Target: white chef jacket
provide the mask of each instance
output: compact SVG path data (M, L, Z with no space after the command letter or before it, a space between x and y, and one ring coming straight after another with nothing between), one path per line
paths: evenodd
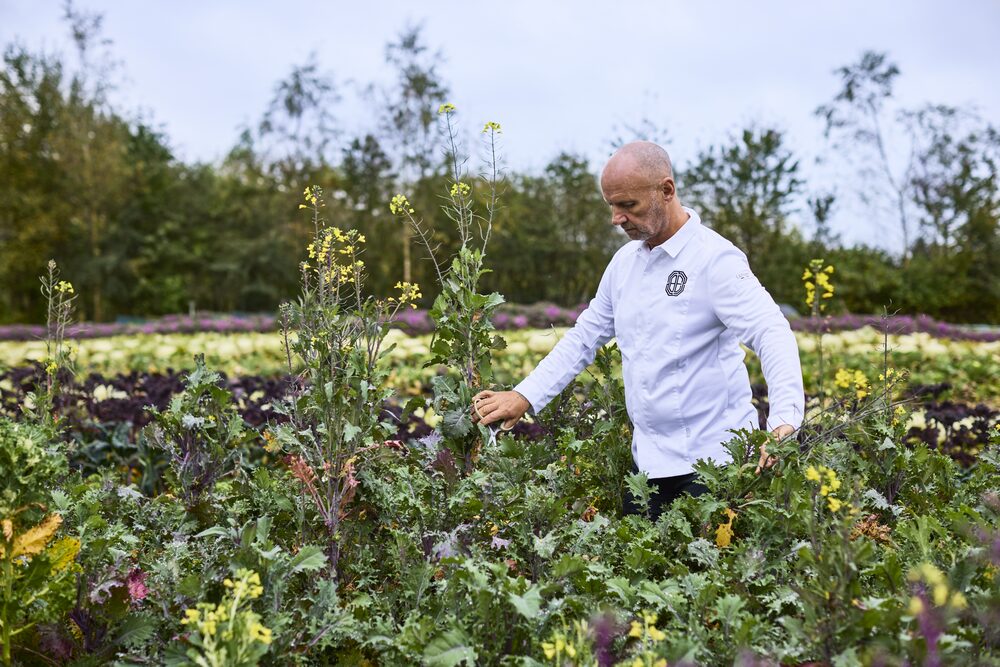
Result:
M804 408L803 382L795 337L780 309L750 269L745 254L713 230L703 226L696 212L684 207L690 217L670 239L650 250L644 240L631 241L617 251L605 270L594 298L573 326L527 378L515 387L537 413L593 360L596 350L615 336L621 352L627 412L633 424L632 455L638 469L655 478L688 474L697 459L710 459L720 464L731 460L722 444L732 438L731 429L759 427L740 341L759 356L769 392L769 430L783 424L800 427Z

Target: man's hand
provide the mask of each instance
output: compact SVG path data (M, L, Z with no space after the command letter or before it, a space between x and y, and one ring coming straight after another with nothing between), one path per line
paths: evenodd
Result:
M777 458L768 454L766 448L766 444L762 444L760 450L760 458L756 469L755 474L759 475L762 469L770 468L777 462ZM774 429L771 434L776 440L780 441L794 433L794 428L786 423Z
M473 398L472 413L473 422L481 424L485 426L502 420L501 428L509 431L531 406L528 400L522 395L515 391L509 391L497 392L486 390L480 392Z

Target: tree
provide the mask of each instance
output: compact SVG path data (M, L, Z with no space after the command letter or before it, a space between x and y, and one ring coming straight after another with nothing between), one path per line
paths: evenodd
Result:
M327 166L332 162L330 152L335 146L340 134L331 111L341 100L331 75L321 72L315 54L311 54L306 63L294 66L287 78L277 84L271 101L257 128L257 151L282 180L288 181L296 179L306 172Z
M921 234L914 246L913 261L921 265L913 270L924 279L910 282L919 289L913 301L955 319L970 321L995 320L1000 312L1000 281L996 278L1000 270L1000 184L997 167L1000 162L1000 132L988 125L969 128L961 122L964 115L950 108L928 107L909 116L911 123L928 142L913 176L913 196Z
M786 279L772 271L776 257L784 253L789 230L787 220L804 183L798 176L798 162L784 146L782 133L776 129L749 128L732 138L728 144L711 147L698 155L695 163L681 174L684 186L680 191L694 206L708 225L733 242L745 252L752 266L767 285Z
M874 206L887 201L894 210L902 241L904 261L908 256L913 239L910 197L911 181L917 159L913 148L905 146L905 138L900 137L899 121L903 118L903 112L892 109L894 82L901 72L885 53L865 51L857 63L836 69L836 74L840 77L842 88L830 103L822 105L815 112L825 123L824 134L833 144L856 168L859 182L858 191L863 203Z
M438 69L444 60L440 52L430 52L422 39L421 26L409 26L399 34L396 41L387 44L385 54L386 61L395 71L395 81L385 92L382 132L387 144L394 153L398 172L406 186L424 184L441 167L441 160L436 157L443 137L439 123L437 111L440 105L448 100L449 89L441 79ZM403 281L412 281L411 252L411 231L406 225L402 231L403 265ZM421 200L414 194L409 199L417 205L429 204L422 214L429 215L436 206L436 200L432 198Z

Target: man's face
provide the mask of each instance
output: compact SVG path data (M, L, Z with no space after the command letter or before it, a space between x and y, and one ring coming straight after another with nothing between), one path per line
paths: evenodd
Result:
M648 240L657 238L666 233L668 225L668 218L665 204L662 197L662 186L658 183L651 183L625 171L608 169L602 177L601 185L604 198L610 207L612 224L619 227L633 240Z

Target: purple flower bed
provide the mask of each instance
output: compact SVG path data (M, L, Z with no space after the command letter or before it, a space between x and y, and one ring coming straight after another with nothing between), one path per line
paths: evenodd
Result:
M790 320L793 330L811 332L831 332L856 330L869 325L880 332L887 328L888 333L900 335L922 332L938 338L984 342L992 342L1000 340L1000 331L995 329L979 331L970 328L939 321L927 315L896 315L883 320L880 316L848 314L823 318L802 318Z
M171 315L139 323L78 323L67 327L66 335L71 338L91 338L135 334L213 332L225 333L238 332L272 332L279 327L273 315L225 315L206 313L193 318L185 315ZM793 330L812 332L830 332L854 330L870 325L880 331L887 325L890 334L907 334L923 332L939 338L985 342L1000 341L1000 330L976 330L939 321L925 315L896 315L883 321L881 316L848 314L823 318L799 318L790 320ZM494 317L494 325L501 330L571 326L587 305L583 304L573 308L565 308L545 302L530 305L504 304ZM417 309L398 312L393 325L411 334L425 334L433 331L433 325L427 310ZM44 338L44 327L35 325L0 325L0 340L24 341Z

